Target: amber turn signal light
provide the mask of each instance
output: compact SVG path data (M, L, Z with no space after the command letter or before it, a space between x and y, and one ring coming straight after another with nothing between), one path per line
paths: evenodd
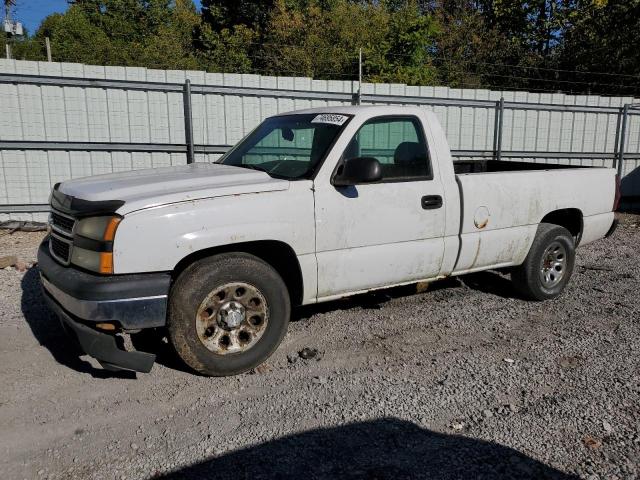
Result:
M95 326L96 328L107 331L114 331L116 330L116 326L114 324L110 323L99 323L95 324Z
M114 239L116 230L118 225L122 219L115 216L111 218L106 227L104 235L104 241L113 241Z
M113 273L113 252L100 252L100 262L99 266L100 270L100 273L105 274L109 274Z

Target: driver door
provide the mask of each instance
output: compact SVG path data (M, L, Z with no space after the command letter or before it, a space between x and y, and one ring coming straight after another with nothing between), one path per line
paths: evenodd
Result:
M337 187L327 182L315 185L316 239L316 254L318 265L318 298L336 297L349 293L436 277L440 270L444 252L444 231L445 223L442 184L434 178L422 125L418 118L412 116L377 117L364 123L355 135L342 155L342 159L354 157L374 157L381 163L383 179L377 183Z

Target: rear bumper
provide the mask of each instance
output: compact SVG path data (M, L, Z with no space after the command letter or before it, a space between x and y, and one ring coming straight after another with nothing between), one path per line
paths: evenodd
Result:
M89 273L70 267L62 266L53 259L48 249L48 239L41 244L38 253L38 261L45 298L50 309L56 313L69 333L76 338L83 351L95 358L107 369L123 369L145 372L149 372L155 360L155 355L136 351L124 351L117 342L121 339L114 334L104 333L93 328L94 324L101 322L113 322L126 331L165 326L166 322L167 301L171 278L168 273L102 276Z

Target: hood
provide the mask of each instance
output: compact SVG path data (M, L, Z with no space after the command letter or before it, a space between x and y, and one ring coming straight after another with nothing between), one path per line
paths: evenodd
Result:
M60 193L87 202L100 202L117 201L125 203L118 209L118 213L124 214L137 210L172 203L230 195L286 190L289 184L288 180L274 179L264 172L243 168L219 164L197 163L188 165L147 169L87 177L63 182L58 188Z

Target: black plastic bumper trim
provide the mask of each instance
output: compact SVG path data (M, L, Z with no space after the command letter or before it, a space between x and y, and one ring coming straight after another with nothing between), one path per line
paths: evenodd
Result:
M115 336L99 332L75 320L45 291L44 296L49 308L54 311L61 321L66 331L74 337L84 352L98 360L105 369L120 369L148 373L155 362L156 355L150 353L135 351L125 351L118 347Z
M88 322L111 322L116 321L124 330L136 330L144 328L159 327L164 326L166 322L167 304L167 295L116 300L103 300L99 301L79 300L65 293L53 285L43 274L41 278L42 285L49 295L57 301L64 309L78 318Z

